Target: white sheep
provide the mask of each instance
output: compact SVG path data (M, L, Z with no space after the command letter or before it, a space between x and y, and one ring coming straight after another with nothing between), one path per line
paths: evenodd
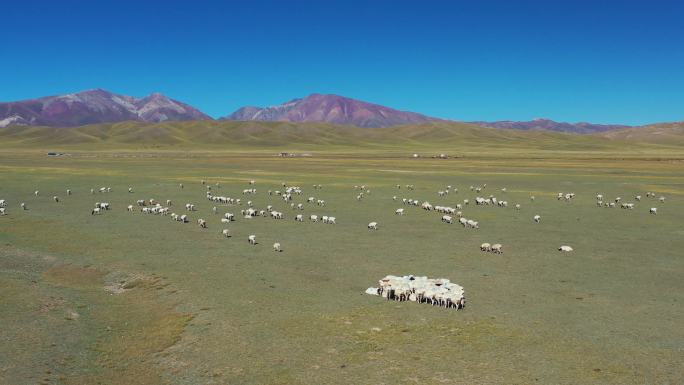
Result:
M403 215L404 211L403 207L395 210L395 215Z
M533 220L537 223L539 223L541 219L541 216L539 215L535 215L533 218Z
M490 243L482 243L480 247L481 251L485 251L487 252L491 251L491 247Z
M273 245L273 250L277 252L282 252L281 244L279 242L275 242Z
M202 228L207 228L207 222L203 219L198 219L197 221L198 225Z
M294 219L299 222L303 222L303 216L302 214L298 214Z
M127 211L131 212L133 211L133 207L135 206L132 205L128 205L127 207Z
M657 209L656 207L652 207L651 209L650 207L649 213L652 214L656 215L657 213Z
M231 237L229 229L223 229L222 231L222 235L227 238Z
M0 215L7 215L6 210L6 208L4 207L0 207Z
M250 235L249 234L248 239L249 244L254 245L258 244L257 243L256 240L256 235Z
M565 245L563 245L559 247L558 250L562 252L569 252L573 251L573 248L569 246Z
M502 249L502 245L500 244L493 244L491 247L492 252L494 253L501 254L503 253Z
M378 228L378 223L376 222L370 222L367 227L368 227L369 230L377 230Z

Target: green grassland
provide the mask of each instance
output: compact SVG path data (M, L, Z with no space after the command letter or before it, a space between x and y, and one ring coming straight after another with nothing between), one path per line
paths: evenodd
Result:
M684 148L674 143L635 143L627 140L537 132L498 131L457 124L365 130L321 125L261 124L222 122L149 125L128 123L70 128L0 128L0 198L9 201L8 215L0 217L0 384L679 384L684 382L684 227ZM449 278L465 287L468 304L463 312L412 303L388 302L363 292L386 274L412 274ZM509 208L466 206L463 215L481 222L478 231L442 223L438 214L407 206L405 216L395 216L393 195L450 206L478 195L468 187L487 183L482 195L494 195L509 202ZM202 179L218 194L252 201L260 209L271 203L286 219L255 218L224 225L212 211ZM178 214L187 201L198 206L188 225L164 217L126 212L127 205L147 199L172 200ZM283 183L303 187L304 212L295 211L266 191L280 189ZM644 196L634 210L596 208L595 194L601 192L606 198ZM293 221L298 213L337 216L337 225ZM504 255L479 252L481 242L503 243ZM109 201L114 209L99 216L89 215L94 202ZM307 151L311 157L280 158L273 155L281 151ZM408 158L414 151L427 156L444 151L452 159ZM358 202L353 185L366 184L372 192ZM256 180L257 196L242 196L249 179ZM556 192L576 192L572 202L556 201ZM450 184L460 190L441 199L436 193ZM326 200L326 208L305 203L308 196ZM644 197L647 190L667 197L666 203ZM556 250L562 244L572 245L575 251L564 255ZM240 206L219 206L219 212L239 212ZM112 193L89 193L100 186L112 186ZM193 221L206 218L210 228L201 230ZM381 224L378 232L365 229L370 220ZM259 245L249 246L247 235L256 233ZM66 156L46 157L47 150L67 152ZM278 240L285 251L276 254L270 246ZM233 237L227 240L219 232L230 227ZM414 184L414 192L395 185ZM538 225L531 220L536 213L543 217ZM658 216L647 212L657 205Z

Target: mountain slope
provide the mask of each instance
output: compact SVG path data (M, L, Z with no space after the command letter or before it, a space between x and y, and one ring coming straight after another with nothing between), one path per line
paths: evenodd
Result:
M31 126L27 127L11 126L0 129L0 141L5 149L39 149L47 151L141 150L218 151L266 151L272 154L283 151L309 151L322 155L336 151L347 152L367 151L394 152L407 156L415 152L425 155L446 154L481 157L497 157L504 153L517 156L528 156L532 154L576 154L572 156L603 156L608 153L617 154L621 156L654 153L683 154L684 143L651 144L610 139L591 135L576 135L547 131L527 131L484 128L469 124L453 122L437 122L372 129L322 123L239 121L199 121L148 123L131 121L63 128Z
M226 120L257 121L319 122L343 125L350 125L360 127L386 127L400 125L424 123L439 120L421 114L397 110L379 105L335 95L312 94L304 98L292 100L282 104L265 108L255 107L243 107L222 119Z
M667 123L654 124L640 127L627 128L609 131L596 134L596 136L613 140L617 140L633 142L644 142L666 144L684 144L684 122L673 122Z
M100 89L95 89L72 94L43 97L36 99L5 103L0 103L0 127L11 125L37 125L57 127L70 127L98 123L106 123L128 121L159 122L169 120L210 120L211 118L193 107L156 93L143 98L137 98L116 94Z
M479 121L470 123L478 125L483 127L512 129L525 130L544 130L562 132L585 134L608 131L618 129L628 128L631 126L621 125L609 125L595 124L583 122L575 123L556 122L548 119L536 119L531 121L501 121L489 122Z

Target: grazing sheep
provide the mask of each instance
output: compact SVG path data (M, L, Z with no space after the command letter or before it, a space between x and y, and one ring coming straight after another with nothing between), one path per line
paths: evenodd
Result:
M7 206L7 202L3 199L1 199L0 202L0 207L5 207Z
M535 215L533 218L533 220L537 223L539 223L541 219L541 216L539 215Z
M310 220L313 222L318 222L318 216L316 215L310 215Z
M199 226L199 227L203 228L207 228L207 222L203 219L198 219L197 222Z
M521 205L520 204L516 204L515 207L516 210L520 210L521 209Z
M23 210L27 210L27 208L26 204L22 202L20 205L20 206L22 209Z
M135 206L131 205L128 205L127 208L128 211L131 212L133 211L133 207Z
M492 252L497 254L501 254L503 253L502 249L502 245L500 244L493 244L491 248Z
M69 189L67 189L66 192L67 195L71 195L72 193L73 192Z
M273 250L277 252L282 252L281 244L279 242L275 242L273 245Z
M657 213L657 209L656 207L652 207L651 209L650 207L649 213L652 214L656 215Z
M230 220L225 218L221 218L221 223L230 223Z
M223 229L222 231L222 235L227 238L231 237L229 229Z
M659 201L662 203L664 203L666 198L664 196L660 196L662 197L659 197Z
M530 200L533 201L536 199L535 196L530 196Z
M451 224L453 223L452 218L451 216L447 215L443 215L441 219L442 222L446 223Z
M53 200L58 203L59 201L59 197L55 196L53 196Z
M336 224L336 218L334 217L328 217L328 222L326 223L331 224Z
M91 214L92 215L101 214L101 209L99 207L95 207L97 208L92 209Z
M370 222L367 227L370 230L377 230L378 228L378 223L376 222Z
M6 210L6 208L4 207L0 207L0 215L7 215Z
M37 189L34 193L35 196L38 196L39 195L39 191Z
M257 243L256 240L256 235L250 235L249 234L248 239L249 244L254 245L258 244Z
M404 209L402 208L398 209L395 210L395 215L403 215L404 211Z
M296 215L294 219L299 222L303 222L303 215L301 214L297 214L299 215Z
M465 305L464 289L459 285L452 283L447 279L430 279L427 277L419 277L410 275L401 277L393 276L387 276L379 281L379 286L368 288L365 292L370 295L374 295L383 297L387 300L402 301L413 301L447 308L462 309Z
M488 243L482 243L480 247L481 251L490 252L491 250L491 245Z
M573 251L573 248L569 246L563 245L559 247L558 250L562 252L569 252Z
M187 215L181 215L178 220L183 223L188 223L189 221Z

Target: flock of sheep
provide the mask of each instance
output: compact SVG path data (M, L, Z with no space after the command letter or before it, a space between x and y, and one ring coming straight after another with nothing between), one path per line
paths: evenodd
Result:
M412 301L446 308L461 309L465 308L465 295L463 287L450 281L449 279L441 278L434 279L423 276L395 276L389 275L379 280L378 287L371 287L366 290L366 294L381 296L388 300L403 301Z
M412 301L461 310L465 305L464 289L446 279L436 279L410 275L401 277L395 276L387 276L380 280L378 288L369 288L365 293L382 296L389 300ZM221 205L242 206L240 211L241 217L247 220L257 217L270 217L275 220L285 219L285 214L269 205L262 209L255 208L251 200L244 201L246 197L256 195L258 189L251 187L242 191L243 198L237 198L215 195L211 187L202 179L201 184L206 186L206 199L213 203ZM463 227L469 229L477 229L481 226L478 221L463 217L463 209L470 204L470 199L465 199L453 206L433 205L427 201L422 201L412 198L401 198L402 205L410 207L418 207L427 212L435 212L441 215L441 221L446 224L453 224L456 218ZM189 223L191 214L197 211L194 203L186 203L184 207L187 213L178 214L171 211L172 201L167 199L164 205L154 199L139 199L127 206L127 211L134 213L138 207L140 213L151 215L169 216L175 221L182 223ZM268 191L269 197L278 197L295 212L304 210L304 203L294 203L294 197L303 195L301 186L288 186L283 182L283 190ZM596 194L597 206L611 208L618 206L630 210L635 209L635 203L623 202L621 197L616 197L612 202L605 202L603 194ZM476 206L508 207L508 201L490 195L486 197L477 196L474 200ZM333 225L337 223L337 217L326 215L309 214L309 221ZM481 243L480 251L503 255L503 245L499 243ZM112 206L107 202L96 202L91 211L91 215L100 215L110 210ZM364 200L371 192L366 185L354 186L357 201ZM303 201L307 204L322 208L326 206L326 201L311 196ZM223 225L236 221L236 215L227 211L219 220ZM449 186L436 192L439 198L444 198L458 189ZM572 201L576 194L559 192L556 199L560 201ZM0 216L7 215L8 202L0 198ZM91 189L90 193L106 194L112 192L111 187L102 187L98 189ZM381 228L376 220L367 224L368 230L375 231ZM256 246L258 242L255 233L247 236L248 244ZM202 218L197 218L197 225L204 229L209 227L208 221ZM230 228L223 228L219 233L226 238L231 238ZM470 190L480 193L486 188L485 184L481 186L470 186ZM398 216L404 216L407 207L400 207L393 212ZM304 214L293 214L294 222L304 222ZM567 245L562 245L557 249L562 252L570 252L574 249ZM277 252L282 252L283 248L280 242L275 242L272 249ZM541 223L541 216L537 214L532 217L533 222ZM656 199L655 193L647 192L645 197ZM656 215L657 207L651 207L648 213ZM414 191L414 185L405 185L405 190ZM20 206L22 210L28 210L26 203L22 202ZM657 200L661 203L665 203L665 196L660 196ZM213 214L218 214L218 207L214 206L211 210ZM314 190L322 190L322 185L313 185ZM59 204L60 198L53 195L52 200ZM642 199L639 194L633 198L639 203ZM66 189L66 196L72 195L72 190ZM514 209L520 210L521 204L515 204ZM37 198L41 193L36 190L34 194ZM256 181L250 180L248 185L254 185ZM129 186L128 193L133 194L133 189ZM396 196L392 196L394 202L400 199ZM401 190L402 185L396 185L396 189ZM535 196L530 196L531 202L535 200ZM501 193L506 193L506 188L502 188ZM180 189L184 188L183 184L179 184Z

